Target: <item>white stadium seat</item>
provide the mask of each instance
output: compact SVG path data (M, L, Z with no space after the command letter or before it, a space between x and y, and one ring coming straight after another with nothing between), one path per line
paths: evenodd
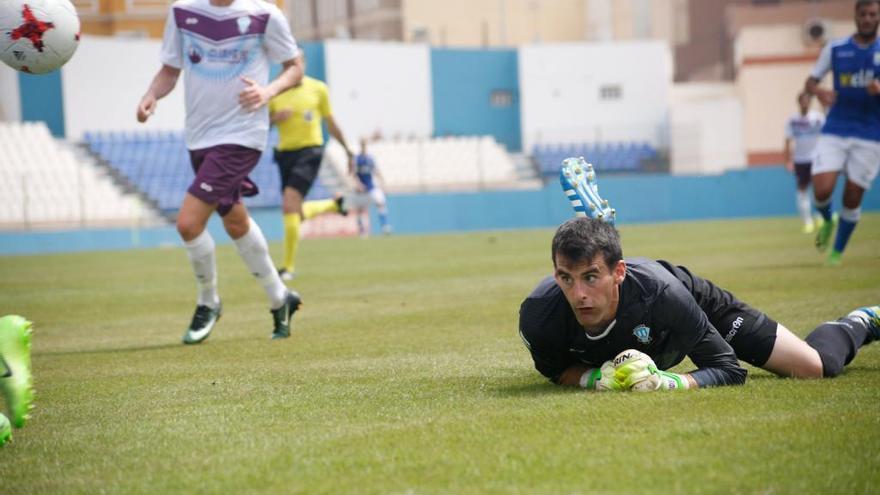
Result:
M160 217L142 205L139 197L127 194L108 177L103 169L86 159L80 159L69 145L52 137L46 125L41 122L0 122L0 194L5 199L0 204L0 228L17 229L47 226L75 226L127 224L137 221L142 224L161 223Z

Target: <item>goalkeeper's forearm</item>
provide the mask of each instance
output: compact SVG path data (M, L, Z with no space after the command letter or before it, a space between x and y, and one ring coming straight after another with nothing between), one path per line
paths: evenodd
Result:
M700 387L709 387L733 385L743 385L747 377L747 370L738 366L725 366L723 367L703 367L688 374L695 383Z
M583 374L588 371L588 367L581 365L573 365L564 371L554 382L560 385L571 386L580 386L580 380Z

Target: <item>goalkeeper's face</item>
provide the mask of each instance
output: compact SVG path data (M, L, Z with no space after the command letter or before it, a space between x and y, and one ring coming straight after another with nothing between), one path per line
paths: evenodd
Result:
M609 267L601 255L591 260L573 261L557 253L555 279L572 308L578 322L589 334L600 334L615 317L619 299L619 287L625 276L625 263L621 260L616 265Z

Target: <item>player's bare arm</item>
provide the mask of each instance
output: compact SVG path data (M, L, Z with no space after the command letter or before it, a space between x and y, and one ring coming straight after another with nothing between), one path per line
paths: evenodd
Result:
M786 137L784 145L784 162L787 172L794 172L794 164L792 159L791 148L791 139L787 138Z
M353 160L354 154L348 145L345 139L343 134L332 115L327 115L326 118L328 129L329 134L341 144L345 150L347 155L349 159L349 163L353 165Z
M820 81L813 77L808 77L805 83L804 89L808 94L816 96L820 103L827 108L833 105L836 99L836 93L832 90L820 87Z
M382 189L385 190L386 188L385 180L383 175L378 167L374 167L373 174Z
M168 95L174 88L179 77L181 70L177 68L167 65L163 65L154 78L145 94L142 98L138 106L137 113L137 120L142 123L146 122L151 115L155 112L158 100Z
M354 170L354 159L355 155L349 147L341 131L332 115L327 115L326 118L328 130L331 136L337 140L342 145L346 152L348 161L349 170Z
M282 109L275 111L270 111L270 124L275 125L288 119L293 115L293 111L289 109Z
M870 95L875 96L880 95L880 80L876 79L875 79L866 87L867 91Z
M251 79L243 76L241 79L244 84L244 88L239 94L239 104L248 111L253 111L257 110L267 103L272 98L278 94L298 84L302 79L304 71L303 72L301 58L298 57L282 63L283 69L279 75L266 86L261 86Z

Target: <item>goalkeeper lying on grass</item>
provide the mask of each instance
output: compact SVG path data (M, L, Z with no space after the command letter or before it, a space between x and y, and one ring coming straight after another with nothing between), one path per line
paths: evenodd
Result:
M562 183L577 213L582 216L560 225L552 241L552 257L556 273L542 281L520 307L520 332L538 371L555 383L599 390L661 390L744 384L747 371L739 366L738 359L785 377L812 378L837 376L854 357L861 346L880 338L880 306L861 308L840 319L819 325L804 341L761 312L736 299L731 293L689 272L686 268L643 258L623 258L618 233L613 226L614 212L598 197L593 171L581 160L567 160L562 172ZM686 374L663 372L679 363L688 356L698 369Z

